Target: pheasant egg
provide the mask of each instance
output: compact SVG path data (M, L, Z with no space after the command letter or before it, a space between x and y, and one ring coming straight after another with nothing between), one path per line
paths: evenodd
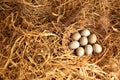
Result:
M78 40L82 37L81 36L79 32L77 32L75 33L70 37L74 40Z
M84 48L82 47L80 47L76 49L76 55L79 56L83 56L84 54Z
M81 31L81 36L86 36L86 37L90 35L90 31L87 29L85 29Z
M93 47L92 46L88 44L88 45L85 46L85 53L88 55L92 55L93 49Z
M84 46L88 44L88 40L87 37L81 37L80 40L80 45Z
M88 42L91 44L92 44L96 43L97 39L97 36L95 34L91 34L88 38Z
M71 43L70 41L69 48L72 49L77 49L80 45L78 41L72 41Z
M94 52L99 54L100 53L102 52L102 46L98 44L94 44L93 47Z

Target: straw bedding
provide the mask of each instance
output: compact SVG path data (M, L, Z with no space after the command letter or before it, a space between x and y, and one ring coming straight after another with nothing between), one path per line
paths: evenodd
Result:
M0 3L0 80L119 80L120 78L120 12L120 0L1 0ZM70 41L70 34L85 28L89 29L97 35L99 42L103 47L103 51L101 54L97 55L79 57L75 55L73 51L68 48L68 44Z

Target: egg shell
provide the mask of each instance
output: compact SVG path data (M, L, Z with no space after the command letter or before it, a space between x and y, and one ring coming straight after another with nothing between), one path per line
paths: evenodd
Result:
M84 53L84 48L82 47L80 47L76 49L76 55L82 57L80 56L84 56L85 52Z
M81 31L81 36L85 36L86 37L90 35L90 31L87 29L85 29Z
M88 44L88 40L87 37L81 37L80 40L80 45L83 46L87 45Z
M85 46L85 53L88 55L92 55L93 49L93 47L89 44Z
M74 40L78 40L82 37L81 36L79 32L75 32L77 33L72 33L74 34L70 37Z
M102 52L102 46L99 44L94 44L93 47L94 52L99 54L100 53Z
M77 49L80 45L78 41L72 41L71 43L70 41L69 48L72 49Z
M92 44L96 43L97 39L97 36L95 34L91 34L88 38L88 42L91 44Z

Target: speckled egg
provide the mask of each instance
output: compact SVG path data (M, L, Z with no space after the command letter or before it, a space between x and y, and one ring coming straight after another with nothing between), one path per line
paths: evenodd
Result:
M83 46L87 45L88 44L88 40L87 37L81 37L80 40L80 45Z
M97 36L95 34L91 34L88 38L88 42L91 44L92 44L96 43L97 39Z
M79 56L84 56L85 52L84 53L84 48L82 47L80 47L76 49L76 55Z
M81 31L81 36L85 36L86 37L90 35L90 31L87 29L85 29Z
M89 44L85 46L85 53L88 55L92 55L93 49L93 47Z
M102 46L99 44L94 44L93 47L94 52L99 54L100 53L102 52Z
M70 37L74 40L78 40L82 37L81 36L79 32L75 32L77 33L72 33L74 34Z
M71 43L70 41L69 48L72 49L77 49L80 45L78 41L72 41Z

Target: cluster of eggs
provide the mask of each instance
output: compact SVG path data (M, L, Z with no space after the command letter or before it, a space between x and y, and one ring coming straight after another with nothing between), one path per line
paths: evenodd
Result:
M102 52L102 46L101 45L97 43L97 38L96 34L90 32L90 30L86 29L85 29L80 32L75 32L75 33L71 35L72 40L69 44L69 48L75 50L75 54L78 56L82 56L86 54L88 55L92 55L93 51L94 53L98 53L98 54Z

